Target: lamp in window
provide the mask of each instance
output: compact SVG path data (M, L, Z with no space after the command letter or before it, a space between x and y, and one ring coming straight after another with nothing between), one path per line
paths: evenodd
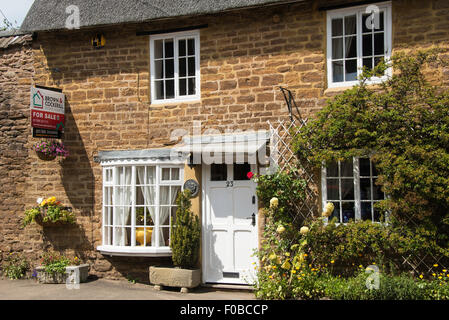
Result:
M92 46L96 49L98 49L103 48L106 42L106 40L103 34L95 34L97 35L93 36L91 42L92 42Z

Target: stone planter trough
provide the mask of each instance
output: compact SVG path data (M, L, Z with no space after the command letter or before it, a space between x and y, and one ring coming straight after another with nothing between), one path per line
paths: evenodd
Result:
M71 283L74 284L86 282L87 280L89 269L89 264L84 264L76 266L66 266L66 273L62 274L59 273L53 274L45 272L44 267L36 267L36 276L39 283L54 284L61 284L66 283L68 275L71 275Z
M151 266L149 269L149 277L150 283L155 285L155 290L161 290L163 286L172 287L181 287L181 292L186 293L191 289L196 287L200 285L201 281L201 269L182 269L178 268L158 267Z

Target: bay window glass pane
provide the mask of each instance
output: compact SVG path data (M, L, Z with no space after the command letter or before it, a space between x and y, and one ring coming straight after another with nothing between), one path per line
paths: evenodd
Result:
M174 88L174 80L168 80L165 82L166 88L166 97L167 99L171 99L175 97Z
M172 186L171 189L171 203L172 205L176 205L176 200L178 196L181 191L181 186Z
M168 186L161 186L160 189L160 205L170 205L170 187Z
M370 163L372 164L372 173L373 177L377 177L378 176L378 172L376 167L374 163Z
M188 93L189 95L193 95L196 94L196 79L194 78L188 78Z
M361 205L361 219L365 221L366 220L372 220L372 204L369 202L362 202Z
M162 179L163 181L167 181L170 180L170 168L162 168Z
M371 197L371 179L367 178L364 178L360 179L360 196L361 200L372 200Z
M327 199L330 200L339 200L339 180L337 179L327 179L326 182L327 182L326 186L327 190Z
M344 18L345 26L345 35L352 35L356 34L356 15L352 15L354 16L348 16Z
M188 55L194 55L195 53L195 43L194 39L189 39L188 42Z
M144 207L136 207L135 212L136 210L136 224L137 226L141 226L145 225L145 214L146 208Z
M346 60L345 63L345 81L356 81L357 79L358 74L357 73L357 60Z
M332 63L333 73L333 82L343 82L344 78L343 77L343 66L344 62L342 61L337 61Z
M154 58L156 59L160 59L164 57L163 54L163 40L158 40L154 41Z
M341 179L341 199L344 200L354 200L354 180L352 179Z
M167 206L163 206L165 207L160 207L159 214L159 225L161 226L165 225L169 225L169 220L171 209L171 207Z
M154 226L155 222L156 212L156 207L147 207L145 211L145 225L148 226Z
M173 40L171 39L165 39L165 58L170 58L174 56L174 51Z
M332 59L342 59L343 57L343 38L339 38L335 39L332 39Z
M355 209L354 202L343 202L342 205L342 211L343 223L345 223L349 222L350 219L354 220L355 218Z
M332 36L342 36L343 34L343 19L339 18L341 19L333 19L332 22Z
M345 40L345 57L348 58L356 58L357 56L357 43L356 36L352 36L350 37L346 37Z
M179 44L178 50L179 52L179 56L186 56L186 40L184 39L182 39L178 41L178 46Z
M168 247L170 244L170 228L168 227L161 227L160 230L160 246L164 246Z
M363 35L363 40L362 44L363 50L363 56L371 56L373 55L372 46L372 34L366 34L368 35Z
M171 171L171 180L179 180L180 178L180 169L178 168L172 168Z
M146 167L146 175L145 184L155 184L156 175L155 170L156 169L153 165L152 167Z

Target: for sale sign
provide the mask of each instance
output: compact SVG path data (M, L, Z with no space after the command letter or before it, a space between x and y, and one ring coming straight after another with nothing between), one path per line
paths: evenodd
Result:
M65 99L64 94L59 92L40 88L32 87L31 90L30 104L31 110L31 124L33 128L47 129L52 130L63 131L65 123L65 119L64 115L65 109Z

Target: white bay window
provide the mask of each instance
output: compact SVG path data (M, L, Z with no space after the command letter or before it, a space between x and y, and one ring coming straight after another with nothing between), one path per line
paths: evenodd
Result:
M183 164L118 164L112 165L104 165L103 170L103 209L102 232L102 245L98 250L107 252L129 254L136 253L162 255L170 253L170 237L171 229L176 220L176 199L182 187L183 181Z

